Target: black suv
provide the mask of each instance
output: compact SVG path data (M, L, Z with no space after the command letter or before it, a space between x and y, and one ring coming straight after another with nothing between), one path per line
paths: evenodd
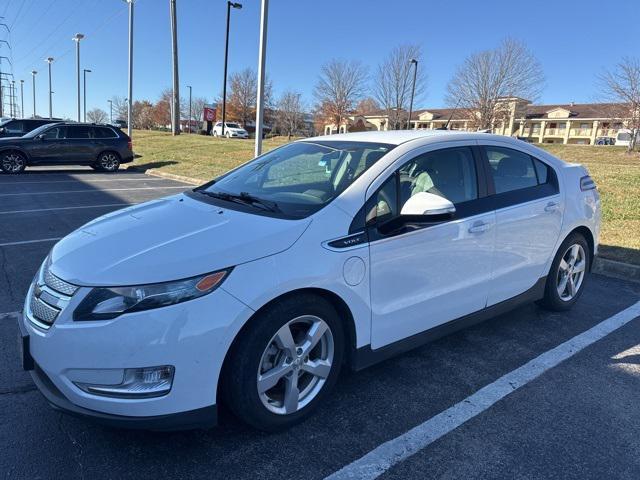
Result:
M133 160L131 140L127 135L117 128L108 125L61 122L62 123L47 124L35 129L19 138L0 138L0 169L6 173L21 173L26 166L37 165L88 165L97 170L109 172L117 171L121 163L127 163Z
M14 118L3 121L0 125L0 138L7 137L20 137L43 125L50 124L61 120L57 119L52 120L50 119L12 119Z

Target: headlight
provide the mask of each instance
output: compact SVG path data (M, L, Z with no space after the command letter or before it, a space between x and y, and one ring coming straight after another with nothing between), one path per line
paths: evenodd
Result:
M105 320L115 318L122 314L167 306L194 299L209 294L221 285L232 269L231 268L186 279L163 283L121 287L100 287L92 289L88 295L84 298L73 313L73 319L77 321L92 320Z

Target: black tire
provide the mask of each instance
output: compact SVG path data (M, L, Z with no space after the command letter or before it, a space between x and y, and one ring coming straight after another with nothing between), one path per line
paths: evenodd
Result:
M223 372L222 393L226 404L236 416L244 422L258 429L271 432L278 431L288 428L304 420L316 409L331 391L338 378L343 358L345 344L343 327L336 311L330 303L321 297L310 294L302 294L286 298L260 312L243 331L231 351ZM292 413L274 413L265 406L258 391L258 374L265 350L270 346L275 334L290 321L305 315L312 315L324 321L329 327L333 342L333 359L331 363L331 369L324 382L316 394L308 403ZM289 374L278 381L285 382ZM298 375L297 369L293 374ZM300 375L305 375L301 370Z
M544 297L536 303L549 310L554 311L564 311L568 310L575 304L582 294L589 277L592 256L588 243L582 234L575 232L568 236L561 245L553 261L546 281ZM574 245L580 246L583 252L585 265L583 277L575 294L568 299L561 298L558 288L560 288L558 284L560 279L564 273L560 271L560 266L564 257Z
M217 131L214 130L212 133L213 138L214 137L218 137L218 135Z
M120 163L120 158L118 154L114 152L107 151L100 154L98 157L96 164L97 169L104 172L114 173L119 169Z
M0 171L9 174L20 174L26 169L27 159L24 154L16 151L7 151L0 154Z

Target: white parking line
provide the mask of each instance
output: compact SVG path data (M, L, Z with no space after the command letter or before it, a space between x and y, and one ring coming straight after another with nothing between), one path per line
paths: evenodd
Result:
M13 246L23 245L30 244L38 243L51 242L57 241L63 238L64 237L54 237L56 238L51 238L41 239L31 240L12 242L4 243L0 243L0 247Z
M398 463L406 459L486 410L505 397L538 377L545 372L571 357L583 349L628 323L640 315L640 301L633 305L530 361L517 369L507 374L458 403L405 433L379 446L362 457L326 478L326 480L353 479L374 479L381 475Z
M159 178L149 177L147 178L132 178L110 179L87 179L87 181L81 179L71 180L64 180L42 181L27 181L5 182L0 182L0 186L3 185L17 185L40 184L74 183L82 183L91 184L93 183L135 181L142 182L147 181L151 181L155 182L160 181L173 181L165 178Z
M134 204L128 203L119 203L115 204L107 204L93 205L83 206L61 207L57 207L41 209L16 210L12 211L0 211L0 215L7 214L15 214L28 213L43 212L63 210L82 209L86 209L108 207L129 206Z
M153 190L176 189L181 189L185 190L189 188L188 186L168 186L164 187L149 187L127 188L104 189L94 190L96 189L86 190L56 191L50 192L24 192L16 193L0 194L0 197L34 195L64 194L81 193L96 193L103 192L122 191L145 190Z

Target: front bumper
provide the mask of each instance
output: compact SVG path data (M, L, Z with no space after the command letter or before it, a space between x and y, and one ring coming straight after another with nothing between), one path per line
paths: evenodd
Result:
M79 290L48 330L36 325L30 318L29 300L25 304L24 315L19 320L23 351L23 365L30 370L35 384L54 408L79 416L90 417L101 423L132 428L161 429L184 429L214 426L216 421L216 397L218 380L226 352L235 334L236 323L252 313L246 306L220 288L209 295L183 303L153 310L128 314L109 321L72 321L71 313L89 289ZM171 390L163 396L150 398L132 398L110 397L88 393L80 389L74 382L84 382L110 385L120 382L123 369L149 367L158 365L172 365L176 369Z

